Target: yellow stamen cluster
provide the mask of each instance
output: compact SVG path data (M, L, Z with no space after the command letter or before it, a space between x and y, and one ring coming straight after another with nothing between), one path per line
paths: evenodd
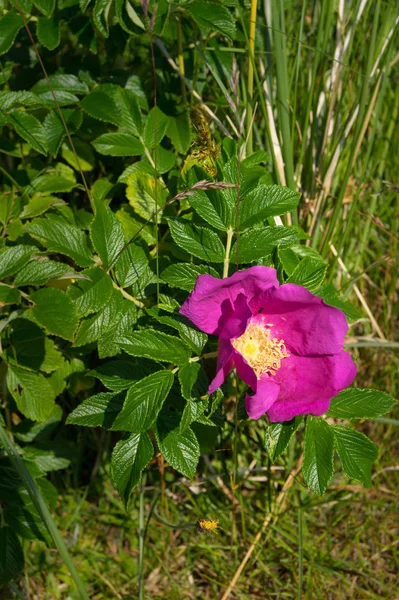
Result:
M209 519L205 518L201 518L197 521L196 526L196 528L198 532L203 533L210 533L219 527L218 526L219 521L217 520Z
M281 365L282 359L290 356L285 347L285 341L270 337L271 330L267 328L269 324L254 323L250 322L245 331L240 337L232 340L232 345L245 359L249 365L254 371L258 380L263 374L267 373L274 376Z

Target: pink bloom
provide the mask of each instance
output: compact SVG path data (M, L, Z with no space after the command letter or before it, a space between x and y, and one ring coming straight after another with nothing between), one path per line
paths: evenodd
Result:
M291 284L279 285L274 268L257 266L237 272L228 278L220 279L205 274L199 276L194 289L181 307L180 312L193 322L200 330L219 337L217 368L216 376L209 387L208 393L212 393L220 386L231 369L235 367L240 378L252 388L254 395L247 394L245 399L247 414L255 420L266 413L272 422L286 421L303 414L320 415L328 410L331 398L352 383L358 370L350 355L343 348L347 325L344 312L329 306L302 286Z

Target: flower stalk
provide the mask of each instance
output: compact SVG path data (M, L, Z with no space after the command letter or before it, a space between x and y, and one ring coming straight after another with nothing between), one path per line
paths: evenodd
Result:
M226 249L224 262L223 277L224 278L228 277L228 273L230 260L230 254L234 230L231 226L227 231Z

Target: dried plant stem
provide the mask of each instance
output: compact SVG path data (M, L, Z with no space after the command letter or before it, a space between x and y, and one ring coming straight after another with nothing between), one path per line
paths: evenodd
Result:
M245 555L241 563L235 573L233 578L230 583L221 600L227 600L232 592L247 563L251 557L266 528L270 525L270 523L275 521L284 509L287 493L292 486L296 477L301 470L303 459L303 455L301 455L296 465L288 477L283 487L276 500L274 512L269 512L263 523L254 540Z

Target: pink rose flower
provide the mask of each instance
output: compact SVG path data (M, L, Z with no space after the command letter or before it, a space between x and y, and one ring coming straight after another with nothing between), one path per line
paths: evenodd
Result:
M199 276L194 289L179 310L202 331L219 337L216 375L207 392L212 393L221 385L231 369L235 367L240 378L252 388L254 395L246 395L245 403L248 415L256 420L266 412L271 422L287 421L298 415L308 414L318 416L326 412L333 397L353 382L357 369L349 353L343 350L344 340L348 328L344 312L327 305L302 286L288 283L280 286L274 268L255 266L224 279L218 279L207 274Z

